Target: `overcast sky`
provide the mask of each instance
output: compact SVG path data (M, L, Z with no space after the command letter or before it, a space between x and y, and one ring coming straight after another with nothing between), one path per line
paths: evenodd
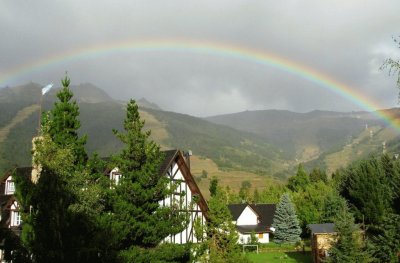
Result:
M345 111L360 110L353 102L296 75L271 67L232 57L215 54L183 51L160 50L135 52L130 51L110 52L67 60L26 71L14 71L42 60L48 57L102 45L109 45L126 41L134 42L149 39L186 39L196 42L211 42L270 53L315 70L350 87L384 108L397 107L397 91L394 77L379 68L386 57L400 58L400 50L391 38L400 35L400 0L351 0L347 1L329 0L283 0L248 0L244 1L226 0L181 1L171 0L116 1L48 0L1 0L0 5L0 87L19 85L31 81L45 85L50 82L57 83L67 69L73 84L89 82L107 91L112 97L125 100L144 97L164 109L199 116L204 116L258 109L285 109L301 112L317 109Z

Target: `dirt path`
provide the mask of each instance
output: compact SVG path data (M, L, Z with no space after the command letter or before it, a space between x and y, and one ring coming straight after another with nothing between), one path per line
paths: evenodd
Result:
M18 112L14 118L5 126L1 128L0 129L0 143L1 143L6 139L12 128L26 119L34 113L38 113L39 108L40 106L36 104L32 105L24 108Z

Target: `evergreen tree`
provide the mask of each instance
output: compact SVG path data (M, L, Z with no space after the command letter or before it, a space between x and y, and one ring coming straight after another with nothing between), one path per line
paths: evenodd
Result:
M291 201L289 194L285 192L282 196L277 206L274 217L272 227L276 228L275 229L274 236L274 241L277 243L295 243L300 240L301 229L299 225L299 220L298 220L294 206Z
M322 181L326 183L328 180L326 172L318 168L314 168L310 174L310 176L309 177L311 182L315 182Z
M354 164L345 170L342 175L342 181L340 191L341 195L347 199L354 214L357 222L364 222L369 225L369 231L373 231L374 227L380 224L386 215L391 212L393 196L392 189L384 170L379 160L375 158L367 159Z
M400 216L396 214L390 214L384 219L378 230L379 234L372 236L369 240L369 250L373 257L372 261L378 263L378 262L387 263L385 262L395 263L399 261L400 245Z
M332 246L329 251L328 262L337 263L357 263L370 262L370 258L368 254L364 251L364 242L363 238L362 233L359 228L354 222L354 218L346 206L337 216L335 222L335 229L337 233L337 239L333 241Z
M226 197L219 187L215 194L209 201L209 221L206 230L208 239L206 242L209 254L205 254L200 260L201 261L213 263L226 263L247 262L247 260L241 253L240 246L237 244L238 240L238 235L235 226L232 222L232 216L226 204Z
M80 137L78 135L78 130L81 125L78 118L79 114L79 108L76 101L71 101L73 97L73 94L69 87L70 83L70 77L66 76L61 81L63 88L56 94L59 101L55 102L53 109L47 114L43 116L42 126L46 128L45 133L49 135L53 142L54 142L62 148L67 146L71 148L73 152L73 154L76 158L74 162L75 166L81 166L85 164L88 158L84 147L86 142L86 136Z
M290 190L295 192L305 188L310 182L310 179L302 164L299 164L298 169L296 175L290 178L289 179L288 184L287 186Z
M179 203L172 201L170 207L160 207L160 202L172 194L175 189L173 184L163 175L159 173L160 166L163 159L159 146L149 139L150 131L143 133L144 122L140 118L137 105L133 99L127 104L127 114L124 123L124 133L114 130L115 134L125 145L120 154L113 157L113 167L117 167L122 176L118 184L114 184L109 192L109 204L111 211L103 216L112 229L112 239L114 250L119 251L120 259L131 263L141 253L147 253L146 249L155 248L167 235L177 233L183 229L185 222L183 216L179 214Z
M218 179L215 177L213 177L210 182L209 188L210 196L215 196L217 191L218 185Z
M33 182L26 178L16 176L17 196L22 208L23 228L21 237L24 245L31 255L32 260L36 262L83 262L97 257L96 244L92 239L94 226L92 225L93 221L85 212L75 210L83 200L79 198L84 189L89 189L82 178L87 158L84 146L86 138L78 138L77 129L81 126L78 119L79 109L75 102L70 101L73 95L69 88L70 81L67 76L62 80L63 88L57 94L58 100L51 111L43 115L41 130L41 137L35 141L34 160L34 165L39 168L40 173L37 181Z

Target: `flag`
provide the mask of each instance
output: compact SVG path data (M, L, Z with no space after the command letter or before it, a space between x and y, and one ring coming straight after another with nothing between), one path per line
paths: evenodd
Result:
M46 86L42 88L42 97L44 95L49 91L51 91L49 90L53 87L53 83L51 83Z

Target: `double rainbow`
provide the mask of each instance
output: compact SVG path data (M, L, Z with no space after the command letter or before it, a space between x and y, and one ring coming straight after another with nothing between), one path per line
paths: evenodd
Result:
M9 69L4 72L0 73L0 85L3 85L9 81L16 79L20 76L41 71L53 66L70 61L93 58L114 53L139 52L153 52L155 51L195 53L227 57L234 59L246 61L253 63L278 69L292 74L316 84L320 87L328 90L339 95L366 110L371 112L389 124L400 133L400 122L387 111L379 111L379 105L371 99L366 97L349 86L309 67L268 52L227 44L195 40L179 39L152 39L148 40L115 42L115 43L97 45L71 50L46 57L39 60Z

